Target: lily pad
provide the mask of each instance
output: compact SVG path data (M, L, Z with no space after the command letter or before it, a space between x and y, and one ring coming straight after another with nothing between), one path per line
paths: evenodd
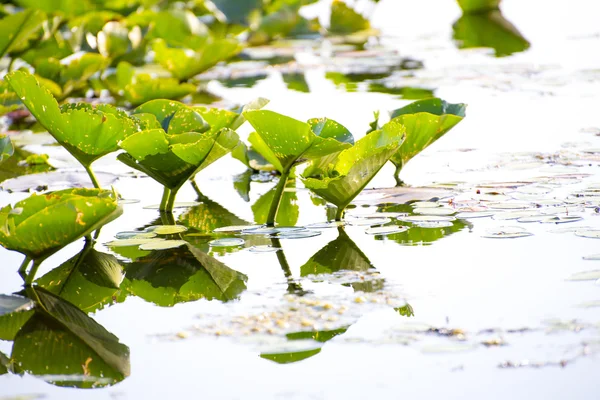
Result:
M572 281L586 281L595 280L593 281L600 279L600 270L594 270L590 271L585 271L577 273L574 274L567 278L567 280Z
M313 237L321 235L321 232L317 231L307 230L304 230L300 231L287 231L278 233L272 236L280 239L300 239Z
M393 226L372 227L365 230L365 233L369 235L387 235L399 233L407 231L410 227L391 225Z
M482 237L486 238L503 239L509 239L526 237L534 235L519 227L501 227L488 230Z
M182 240L163 240L159 241L154 241L142 244L139 247L140 250L148 251L159 250L164 250L176 248L187 244L187 242Z
M117 200L117 196L114 192L98 189L68 189L41 195L35 194L24 200L17 202L14 206L8 205L0 210L0 244L8 249L18 251L34 259L45 258L66 245L79 238L88 234L118 217L123 211ZM21 211L15 214L15 208Z
M243 246L245 242L243 239L239 238L225 238L221 239L218 239L210 241L209 244L212 247L230 247Z
M441 216L419 215L415 215L413 216L408 216L398 217L397 219L404 222L414 223L431 222L449 222L457 220L452 216Z
M150 232L154 233L158 235L165 235L181 233L185 232L189 229L185 226L181 225L157 225L146 228L146 232Z
M414 208L413 211L416 214L428 215L445 216L456 214L456 210L449 208L443 207L439 207L435 208L429 207L422 208L418 207L420 208Z
M575 235L578 236L587 238L591 238L600 239L600 230L598 229L588 229L584 230L579 230L575 231Z
M269 253L276 252L281 250L281 248L274 247L270 245L260 245L258 246L253 246L248 249L249 252L256 253Z
M227 226L214 229L213 232L218 233L236 233L241 232L245 230L249 230L264 227L264 225L237 225L235 226Z
M388 223L392 221L390 220L392 219L385 217L381 218L359 218L348 220L348 224L355 226L368 226L383 225Z

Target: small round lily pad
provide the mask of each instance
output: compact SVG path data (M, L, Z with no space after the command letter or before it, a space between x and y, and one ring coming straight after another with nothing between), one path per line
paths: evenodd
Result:
M392 221L391 220L390 218L385 217L383 218L360 218L354 219L349 221L350 225L355 226L366 226L383 225L388 223Z
M585 281L596 280L600 279L600 270L593 270L591 271L585 271L576 273L567 278L568 281Z
M210 241L209 244L212 247L232 247L241 246L246 242L242 239L240 238L221 238L223 239L218 239Z
M146 227L146 232L152 232L158 235L164 235L180 233L185 232L189 229L188 228L182 225L157 225L155 226L151 226L147 228Z
M213 232L218 233L232 233L239 232L250 229L254 229L263 227L265 225L236 225L234 226L230 226L220 227L213 230Z
M518 227L500 227L488 230L482 237L487 238L492 238L507 239L527 237L533 235L532 233L528 232L522 228Z
M306 228L313 229L323 229L339 227L347 225L345 221L329 221L327 222L315 223L307 225Z
M546 223L553 223L557 224L562 223L568 223L581 221L584 219L580 216L551 216L553 217L548 217L539 222Z
M430 215L442 216L452 215L456 213L456 210L449 208L444 207L430 208L427 207L423 208L414 208L413 211L415 214Z
M457 218L450 216L440 216L420 215L413 215L415 216L399 217L398 220L406 222L414 223L429 222L444 222L455 221Z
M297 239L308 238L316 236L321 235L321 232L317 231L308 230L304 230L302 231L295 231L281 232L275 235L274 237L281 239Z
M143 238L139 239L129 239L115 240L104 244L108 247L121 247L138 246L158 241L163 241L166 239L156 238Z
M365 230L365 233L369 235L387 235L399 233L407 231L409 228L405 226L389 225L391 226L371 227Z
M126 231L122 232L119 232L114 236L118 239L149 239L153 238L157 236L157 234L153 232L131 231Z
M493 209L506 210L524 210L532 207L530 203L520 202L500 202L498 203L490 203L488 206Z
M460 219L468 219L481 218L490 217L496 214L495 212L487 211L463 211L465 212L460 212L454 215L455 218Z
M258 253L268 253L275 252L281 250L281 248L274 247L269 245L262 245L260 246L253 246L248 249L249 252Z
M414 225L420 228L435 229L450 227L454 224L450 221L431 221L429 222L422 222L414 223Z
M152 250L164 250L176 248L184 245L188 242L181 240L154 240L154 241L140 245L139 248L141 250L151 251Z
M585 230L579 230L575 231L575 235L578 236L587 238L591 238L600 239L600 229L587 229Z

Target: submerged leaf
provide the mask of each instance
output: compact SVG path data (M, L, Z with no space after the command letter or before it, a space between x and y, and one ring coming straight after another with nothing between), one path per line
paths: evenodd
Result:
M97 189L68 189L41 195L34 194L28 198L18 202L14 206L8 205L0 210L0 244L10 250L16 250L34 259L44 257L49 255L75 240L87 234L118 217L122 212L122 208L118 203L115 192ZM14 213L13 209L22 209L21 213Z

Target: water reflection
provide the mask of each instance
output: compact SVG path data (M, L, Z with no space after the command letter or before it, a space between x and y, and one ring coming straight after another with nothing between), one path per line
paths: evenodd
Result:
M125 379L130 374L129 347L119 342L118 338L109 332L72 303L39 286L29 286L17 296L3 296L3 300L10 297L20 306L13 310L1 309L0 318L0 339L14 342L10 358L0 353L1 373L10 373L21 375L28 373L57 386L84 388L92 388L112 385Z
M392 240L401 245L413 246L430 245L437 240L453 234L471 226L470 223L464 220L456 219L447 226L436 227L435 224L419 226L419 224L415 223L402 222L403 225L409 226L408 230L400 233L383 236L376 235L374 240ZM404 203L397 205L388 205L380 207L378 211L387 212L392 212L412 214L413 207Z
M514 25L504 18L499 9L485 12L472 14L464 14L456 21L453 27L453 37L456 41L459 48L464 49L485 47L495 49L495 57L502 57L526 50L530 47L530 43L526 40Z
M287 89L296 91L304 93L309 93L310 91L308 84L305 78L305 73L291 73L289 74L283 74L283 80L286 85Z
M246 289L247 277L243 274L231 269L224 264L188 243L184 245L173 249L153 251L146 255L138 258L126 267L126 278L124 282L127 292L163 307L169 307L182 302L194 301L200 299L227 301L235 299Z

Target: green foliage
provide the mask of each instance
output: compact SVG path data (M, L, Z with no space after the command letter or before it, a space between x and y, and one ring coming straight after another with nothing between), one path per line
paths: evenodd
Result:
M404 126L397 122L391 121L378 130L357 141L353 147L327 157L323 157L312 162L304 172L303 179L305 186L331 203L335 204L338 208L337 220L340 220L344 209L362 190L390 158L393 154L397 152L403 142L406 130Z
M186 80L199 74L207 70L222 61L226 61L240 52L242 48L240 44L236 39L226 38L215 38L207 36L192 49L188 48L179 48L169 47L165 41L161 39L157 39L153 44L153 49L155 53L156 61L180 80Z
M298 200L296 192L285 190L279 201L279 205L275 223L282 226L295 226L299 217L299 211ZM275 200L276 188L273 188L261 196L251 207L254 215L254 221L258 224L263 224L267 223L269 213L271 206ZM286 186L291 187L296 186L288 182Z
M135 132L141 129L139 121L130 117L125 113L109 105L101 105L94 107L85 103L69 104L59 107L57 101L47 89L39 84L35 77L25 71L15 71L6 76L6 79L31 113L45 129L87 169L95 187L99 186L89 168L92 163L99 158L117 150L119 142Z
M136 69L130 64L126 62L120 62L117 67L115 78L115 82L109 87L114 95L122 94L131 105L136 106L155 99L170 99L174 100L179 99L196 91L196 85L185 83L180 84L178 80L170 77L155 76Z
M10 157L14 154L14 147L9 137L5 135L0 135L0 163L1 163L6 159Z
M497 57L507 56L528 49L531 45L521 34L514 25L504 18L499 10L494 10L472 14L465 14L459 18L453 26L454 39L458 42L458 46L462 49L471 48L493 48Z
M359 14L344 2L339 0L335 0L332 4L331 9L330 23L329 32L335 34L347 35L370 29L370 23L368 19Z
M122 208L117 202L117 197L115 192L97 189L68 189L41 195L34 194L26 199L18 202L13 206L9 205L0 210L0 245L10 250L14 250L24 254L34 260L44 258L77 239L88 234L118 217L122 212Z
M457 0L459 5L465 14L468 13L475 13L497 9L498 9L501 0Z
M239 143L239 136L229 128L212 129L204 119L201 113L211 113L205 109L196 110L181 103L165 100L153 100L136 108L133 114L145 122L148 128L130 136L121 142L120 146L128 153L119 154L118 159L131 167L147 174L173 193L164 198L160 209L167 211L172 210L175 196L180 187L195 174L231 151Z
M7 158L2 162L0 164L0 183L8 179L15 178L20 176L45 172L55 169L47 163L41 164L29 164L27 160L37 155L15 146L12 156Z
M46 19L46 14L38 10L28 9L23 11L7 16L0 20L0 58L5 55L17 51L22 51L27 47L30 40L36 37Z
M406 129L406 139L404 145L390 159L397 169L396 176L407 162L449 131L465 117L466 108L466 104L450 104L438 98L432 98L414 102L404 107L391 112L392 121L403 125Z

